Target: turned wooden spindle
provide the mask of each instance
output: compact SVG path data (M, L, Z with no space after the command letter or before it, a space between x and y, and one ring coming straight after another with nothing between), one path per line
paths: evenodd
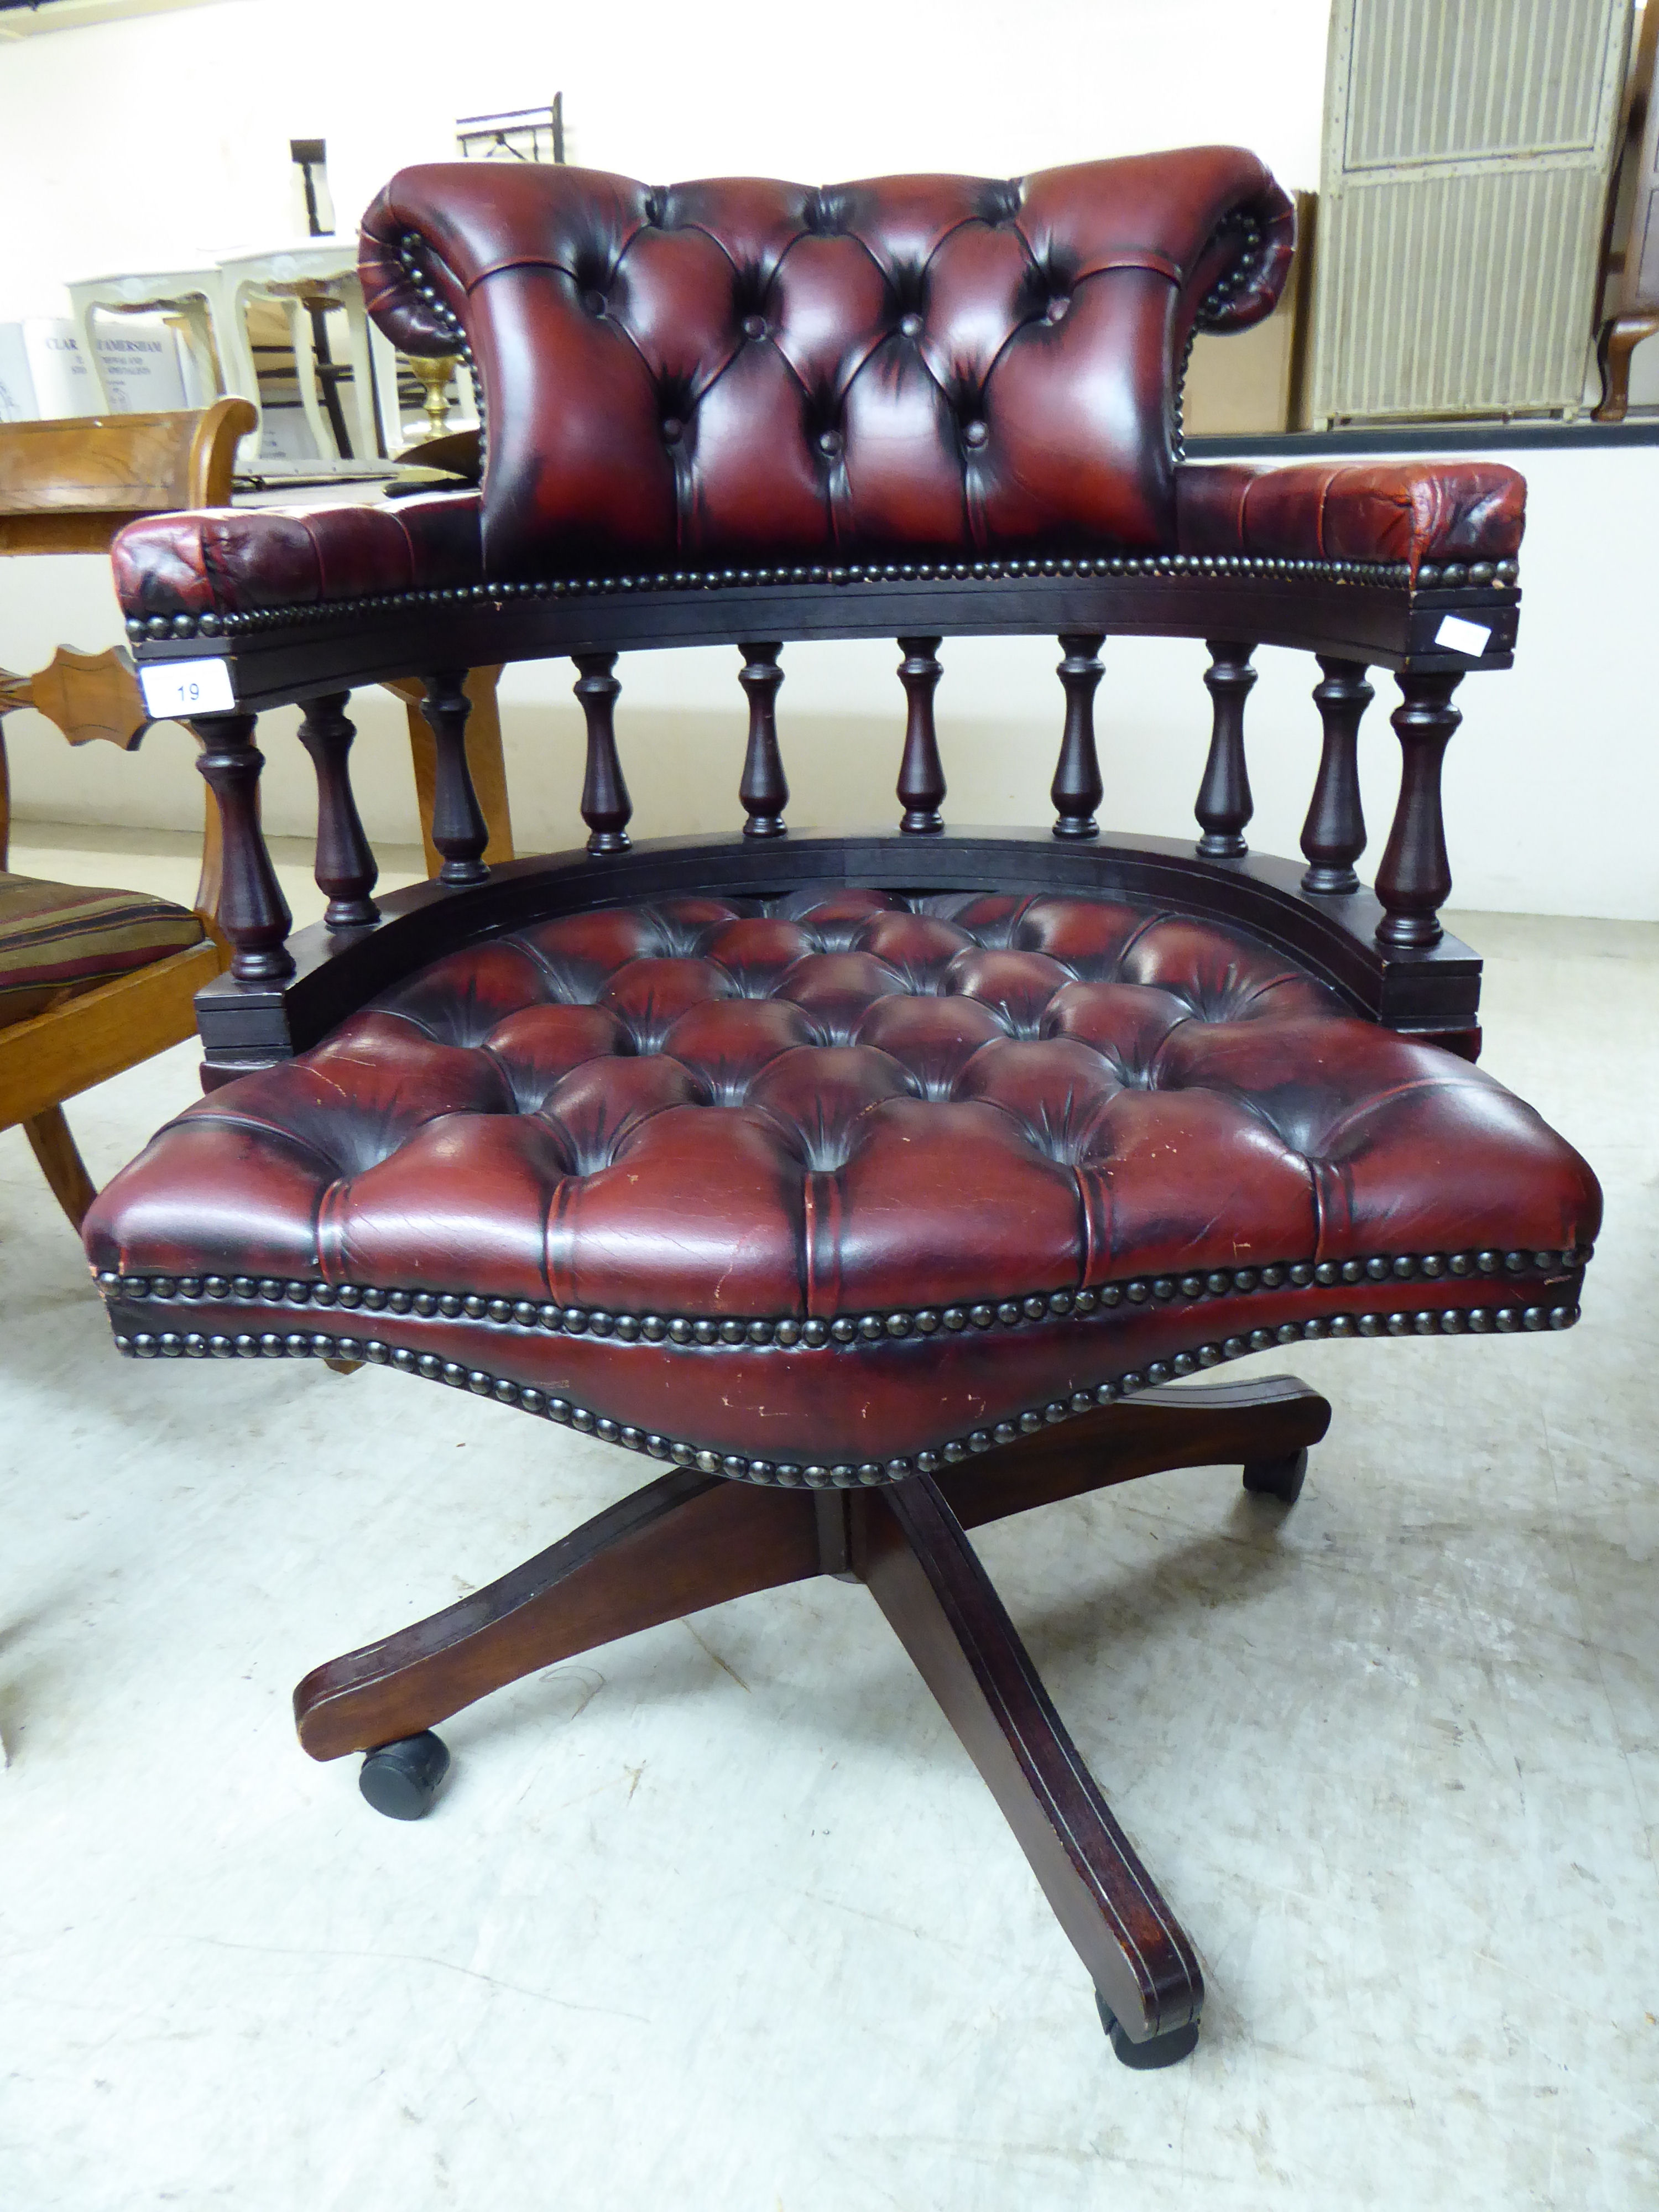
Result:
M1299 842L1309 865L1301 879L1304 891L1322 895L1341 895L1357 890L1359 884L1354 864L1364 849L1366 837L1358 770L1357 744L1359 723L1375 693L1365 679L1365 665L1320 654L1317 660L1324 678L1311 694L1322 716L1323 736L1319 772Z
M1050 794L1057 813L1052 833L1058 837L1088 840L1099 833L1095 814L1104 790L1098 763L1093 716L1093 700L1104 671L1097 656L1105 634L1060 634L1059 641L1065 656L1057 671L1066 695L1066 717L1060 751Z
M620 852L629 847L626 827L633 810L617 752L614 730L614 706L622 687L612 673L618 654L611 652L573 654L572 658L580 672L573 690L583 707L586 725L586 766L580 811L590 831L586 848L593 854Z
M250 713L198 718L190 724L201 748L197 765L215 794L221 830L221 872L216 917L233 946L232 973L241 981L277 980L294 973L295 963L285 945L291 918L270 859L259 821L258 787L264 761L254 740L257 717Z
M945 826L939 809L946 790L934 725L933 696L942 672L936 653L940 636L902 636L896 641L904 657L898 672L908 699L907 732L896 793L905 809L900 825L902 831L919 835L941 831Z
M306 702L298 734L314 764L318 791L318 817L314 870L315 882L330 897L324 920L333 929L362 926L377 921L380 912L371 896L379 872L356 807L350 781L349 756L356 730L344 713L350 694L343 690Z
M465 670L449 670L428 673L421 710L434 737L435 776L431 828L432 844L442 857L440 880L454 885L483 881L489 872L482 857L488 842L488 829L477 801L466 754L465 732L471 703L465 694Z
M1243 739L1243 705L1257 678L1249 664L1253 644L1225 641L1205 641L1212 662L1203 678L1213 701L1212 731L1209 751L1194 811L1203 834L1197 843L1198 853L1207 857L1239 857L1249 850L1243 833L1254 811L1246 765Z
M1441 793L1441 770L1445 747L1462 719L1449 700L1462 674L1403 672L1398 678L1403 702L1390 718L1403 750L1401 781L1390 835L1376 879L1376 893L1385 911L1375 935L1384 946L1428 946L1438 941L1443 933L1437 910L1451 890L1452 878L1444 837Z
M738 678L748 697L750 719L747 749L739 793L747 817L743 835L752 839L785 835L784 811L789 795L776 732L775 696L784 676L778 664L780 642L757 642L739 645L745 662Z

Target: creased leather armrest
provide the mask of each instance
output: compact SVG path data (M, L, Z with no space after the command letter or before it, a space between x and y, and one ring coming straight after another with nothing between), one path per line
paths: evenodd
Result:
M1443 462L1304 464L1260 466L1240 463L1182 464L1176 474L1178 550L1186 554L1324 559L1407 565L1414 576L1425 561L1494 564L1516 558L1524 528L1525 478L1498 464L1454 459Z

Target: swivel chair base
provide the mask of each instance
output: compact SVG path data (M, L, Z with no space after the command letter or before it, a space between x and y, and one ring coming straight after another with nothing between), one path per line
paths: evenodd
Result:
M420 1819L430 1807L450 1761L431 1726L495 1688L618 1637L750 1592L821 1574L864 1583L913 1659L999 1802L1068 1937L1090 1971L1106 2030L1120 2061L1136 2069L1165 2066L1186 2056L1196 2042L1204 1984L1194 1950L1109 1809L966 1536L969 1527L1177 1466L1240 1463L1247 1486L1294 1501L1309 1453L1329 1425L1329 1403L1293 1377L1254 1382L1149 1389L1064 1427L1025 1436L969 1463L874 1490L799 1492L764 1488L684 1468L671 1471L496 1583L416 1626L314 1670L295 1692L301 1741L320 1759L366 1750L361 1783L367 1801L392 1818Z

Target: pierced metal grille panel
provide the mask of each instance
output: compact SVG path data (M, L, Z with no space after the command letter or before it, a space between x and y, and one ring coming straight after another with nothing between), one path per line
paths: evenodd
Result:
M1593 326L1601 226L1616 137L1628 22L1628 0L1334 0L1329 55L1310 403L1315 422L1577 410Z

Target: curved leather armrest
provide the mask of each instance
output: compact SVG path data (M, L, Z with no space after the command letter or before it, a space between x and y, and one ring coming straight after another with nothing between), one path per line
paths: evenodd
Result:
M1442 461L1327 463L1259 466L1238 463L1182 465L1177 471L1178 550L1187 555L1248 556L1407 566L1416 581L1425 562L1489 567L1494 574L1448 576L1445 581L1491 583L1501 563L1507 572L1497 580L1512 581L1525 520L1525 478L1500 464L1449 459Z

